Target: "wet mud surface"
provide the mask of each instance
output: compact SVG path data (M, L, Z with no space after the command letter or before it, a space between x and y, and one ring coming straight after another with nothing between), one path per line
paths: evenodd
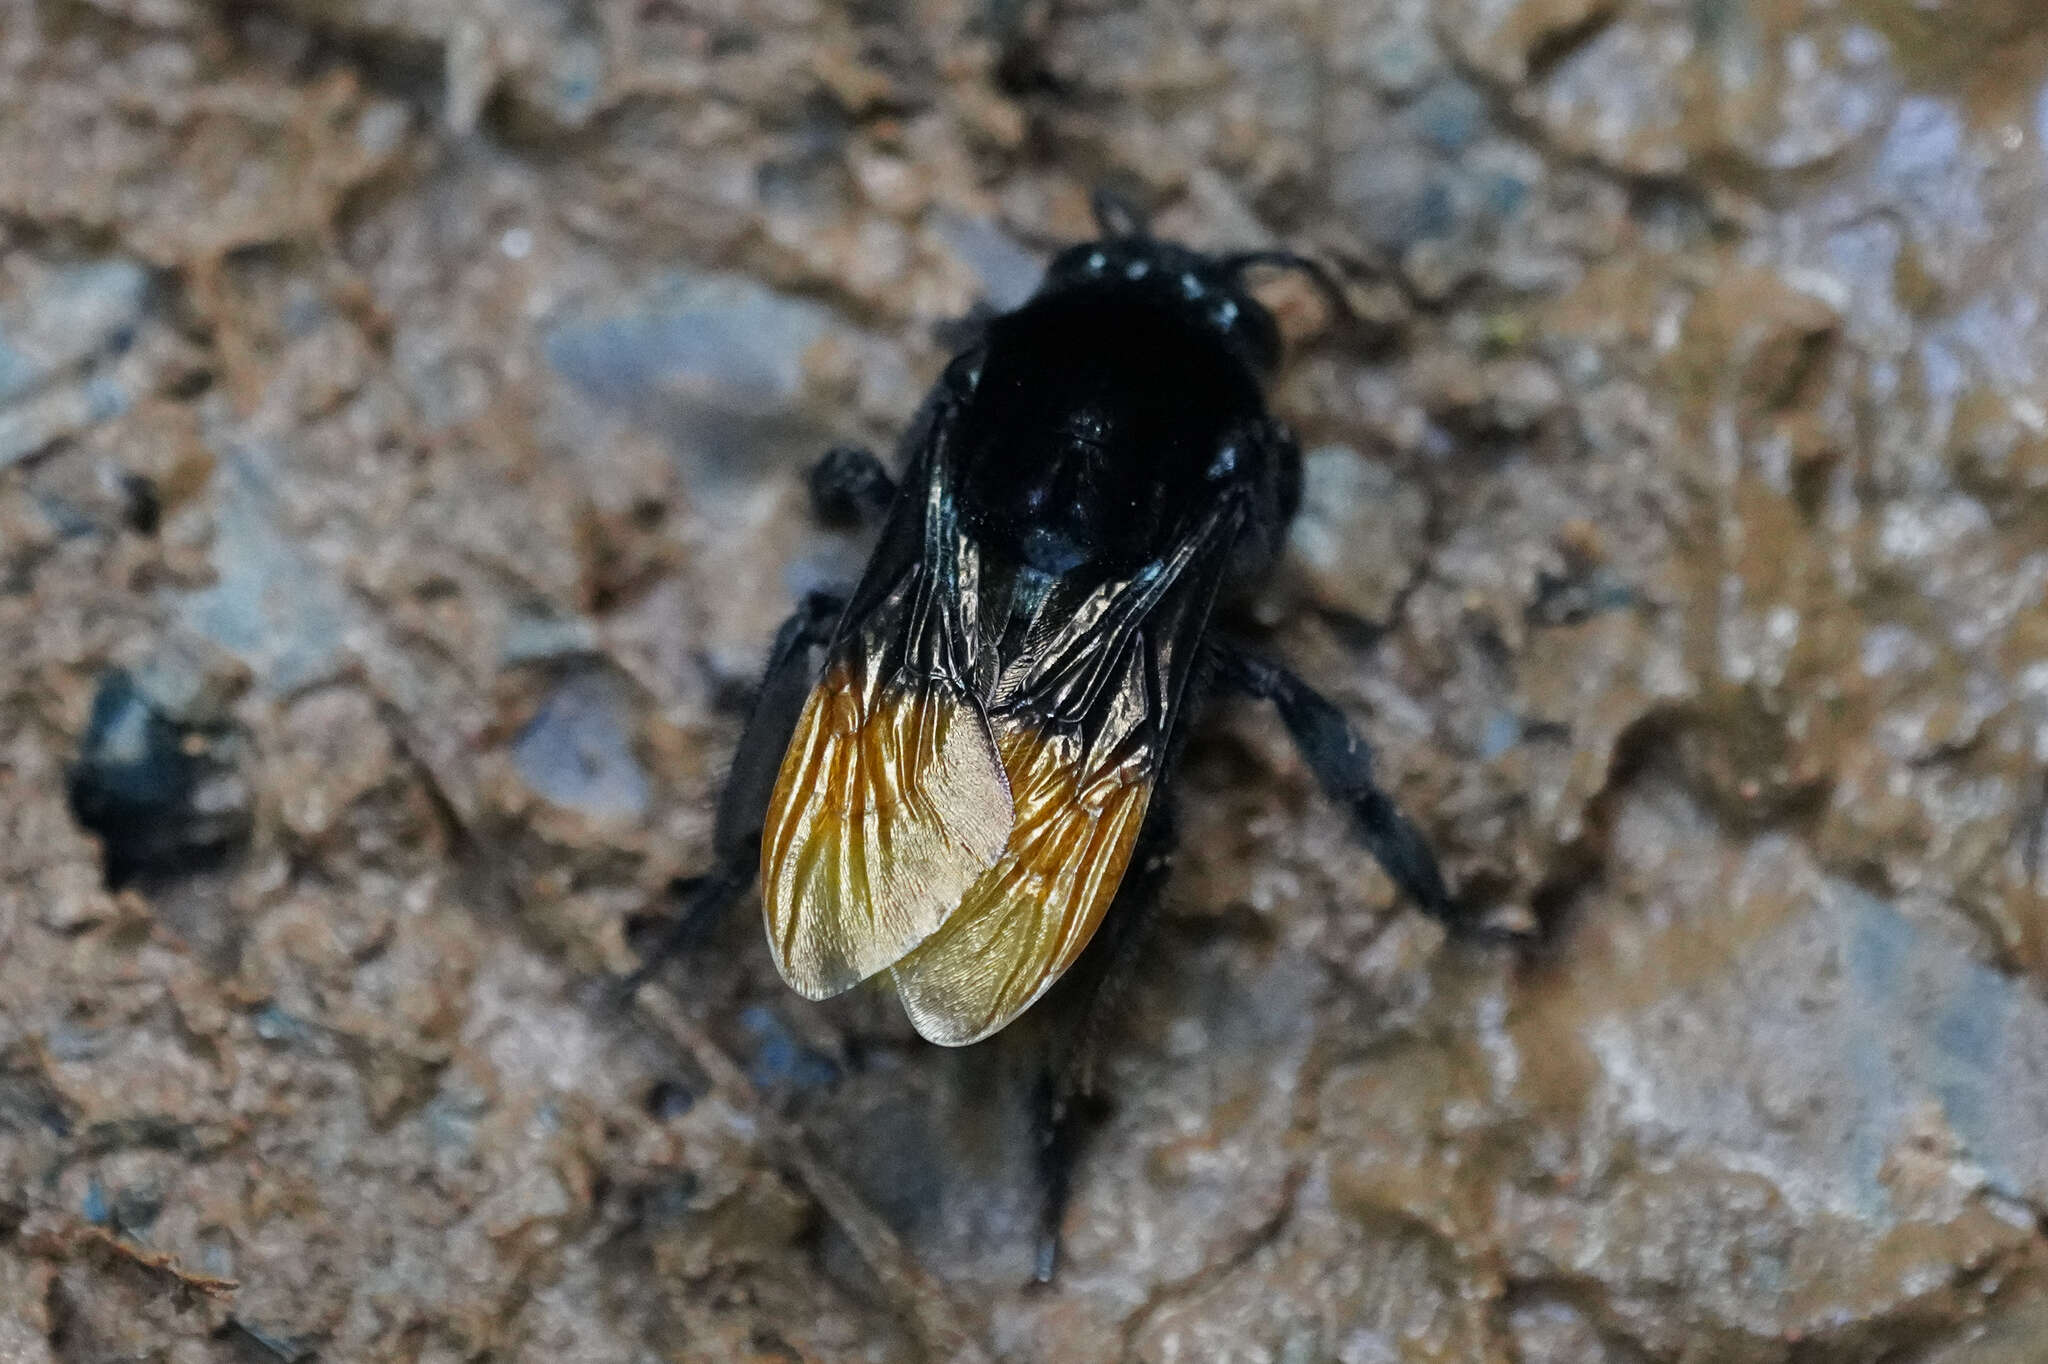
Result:
M1255 3L861 3L4 0L0 28L0 1360L1500 1361L1521 1364L2007 1364L2048 1354L2048 19L2031 0L1259 0ZM1307 506L1281 574L1232 618L1345 704L1468 894L1543 925L1536 953L1459 946L1404 908L1259 709L1218 705L1189 754L1183 856L1106 1072L1115 1101L1079 1175L1058 1286L1030 1292L1029 1025L963 1054L924 1047L879 994L807 1006L779 985L747 911L629 1012L607 990L671 877L700 869L748 685L794 595L847 577L864 543L811 523L801 474L831 442L890 443L945 358L945 323L1028 293L1048 250L1088 233L1087 191L1117 183L1197 246L1292 245L1339 270L1361 322L1338 327L1307 288L1270 286L1295 345L1275 401L1309 449Z

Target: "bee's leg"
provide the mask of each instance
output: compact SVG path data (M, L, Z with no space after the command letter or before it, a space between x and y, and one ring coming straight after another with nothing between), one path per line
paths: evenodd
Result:
M896 494L896 486L879 459L865 447L848 445L832 447L809 472L808 485L814 513L826 525L851 527L880 520Z
M1035 1280L1046 1284L1056 1276L1061 1250L1061 1227L1069 1201L1073 1166L1101 1104L1095 1068L1119 1003L1122 987L1132 976L1173 860L1174 828L1167 801L1159 799L1141 834L1130 867L1095 939L1060 987L1063 995L1059 1010L1067 1020L1040 1074L1034 1101L1034 1125L1042 1196L1040 1232L1034 1267Z
M1214 684L1220 690L1272 702L1326 796L1348 811L1361 840L1397 886L1415 905L1463 937L1517 936L1492 927L1451 898L1428 842L1373 779L1370 748L1337 707L1289 670L1226 642L1211 642Z
M1037 1168L1041 1197L1040 1223L1032 1276L1037 1284L1051 1283L1057 1275L1062 1249L1062 1222L1071 1197L1071 1179L1085 1122L1093 1115L1085 1112L1089 1096L1069 1091L1066 1070L1048 1065L1040 1073L1033 1099Z
M622 987L628 997L666 962L708 936L752 886L758 871L760 835L776 776L818 669L818 655L828 641L844 603L839 596L812 592L780 629L718 802L713 831L714 868L706 875L680 880L671 888L684 904Z

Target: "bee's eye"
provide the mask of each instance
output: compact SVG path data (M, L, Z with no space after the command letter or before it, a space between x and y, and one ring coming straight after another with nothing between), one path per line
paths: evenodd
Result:
M1223 481L1237 472L1241 462L1241 452L1236 442L1230 442L1223 445L1217 452L1205 473L1207 478L1213 481Z

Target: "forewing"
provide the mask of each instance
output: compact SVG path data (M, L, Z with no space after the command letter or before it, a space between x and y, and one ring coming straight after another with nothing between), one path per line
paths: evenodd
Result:
M778 969L792 987L809 998L826 998L891 965L938 929L1007 844L1012 824L1011 795L987 727L971 699L938 685L867 684L855 663L831 667L806 704L774 791L763 839L763 902L771 948Z
M824 676L807 699L771 795L762 838L762 897L767 933L776 967L793 989L813 999L829 997L888 967L940 928L1007 845L1013 822L1012 794L981 705L966 680L975 641L961 607L961 577L973 575L972 551L955 532L941 458L933 454L922 508L913 505L893 520L828 654Z
M1099 926L1128 865L1153 787L1154 753L1143 740L1103 765L1092 764L1077 736L1042 733L1023 723L1005 727L998 742L1016 804L1016 821L1001 859L977 879L945 926L894 965L893 976L907 1013L921 1036L944 1045L965 1045L994 1033L1021 1013L1071 966Z
M934 935L895 964L892 974L907 1013L920 1036L946 1046L966 1045L995 1033L1028 1008L1076 961L1107 913L1128 866L1174 737L1181 701L1222 566L1218 527L1211 524L1148 581L1135 582L1100 607L1062 614L1088 630L1057 640L1009 686L993 722L1015 806L1015 821L1002 857L968 888L958 910Z

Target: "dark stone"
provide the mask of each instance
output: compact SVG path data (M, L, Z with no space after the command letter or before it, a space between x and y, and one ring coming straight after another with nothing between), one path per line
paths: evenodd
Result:
M234 775L231 736L224 731L178 722L159 711L126 671L114 670L102 676L83 739L67 779L68 803L75 819L102 840L107 887L114 890L142 880L168 879L217 866L248 836L250 817L245 794Z

